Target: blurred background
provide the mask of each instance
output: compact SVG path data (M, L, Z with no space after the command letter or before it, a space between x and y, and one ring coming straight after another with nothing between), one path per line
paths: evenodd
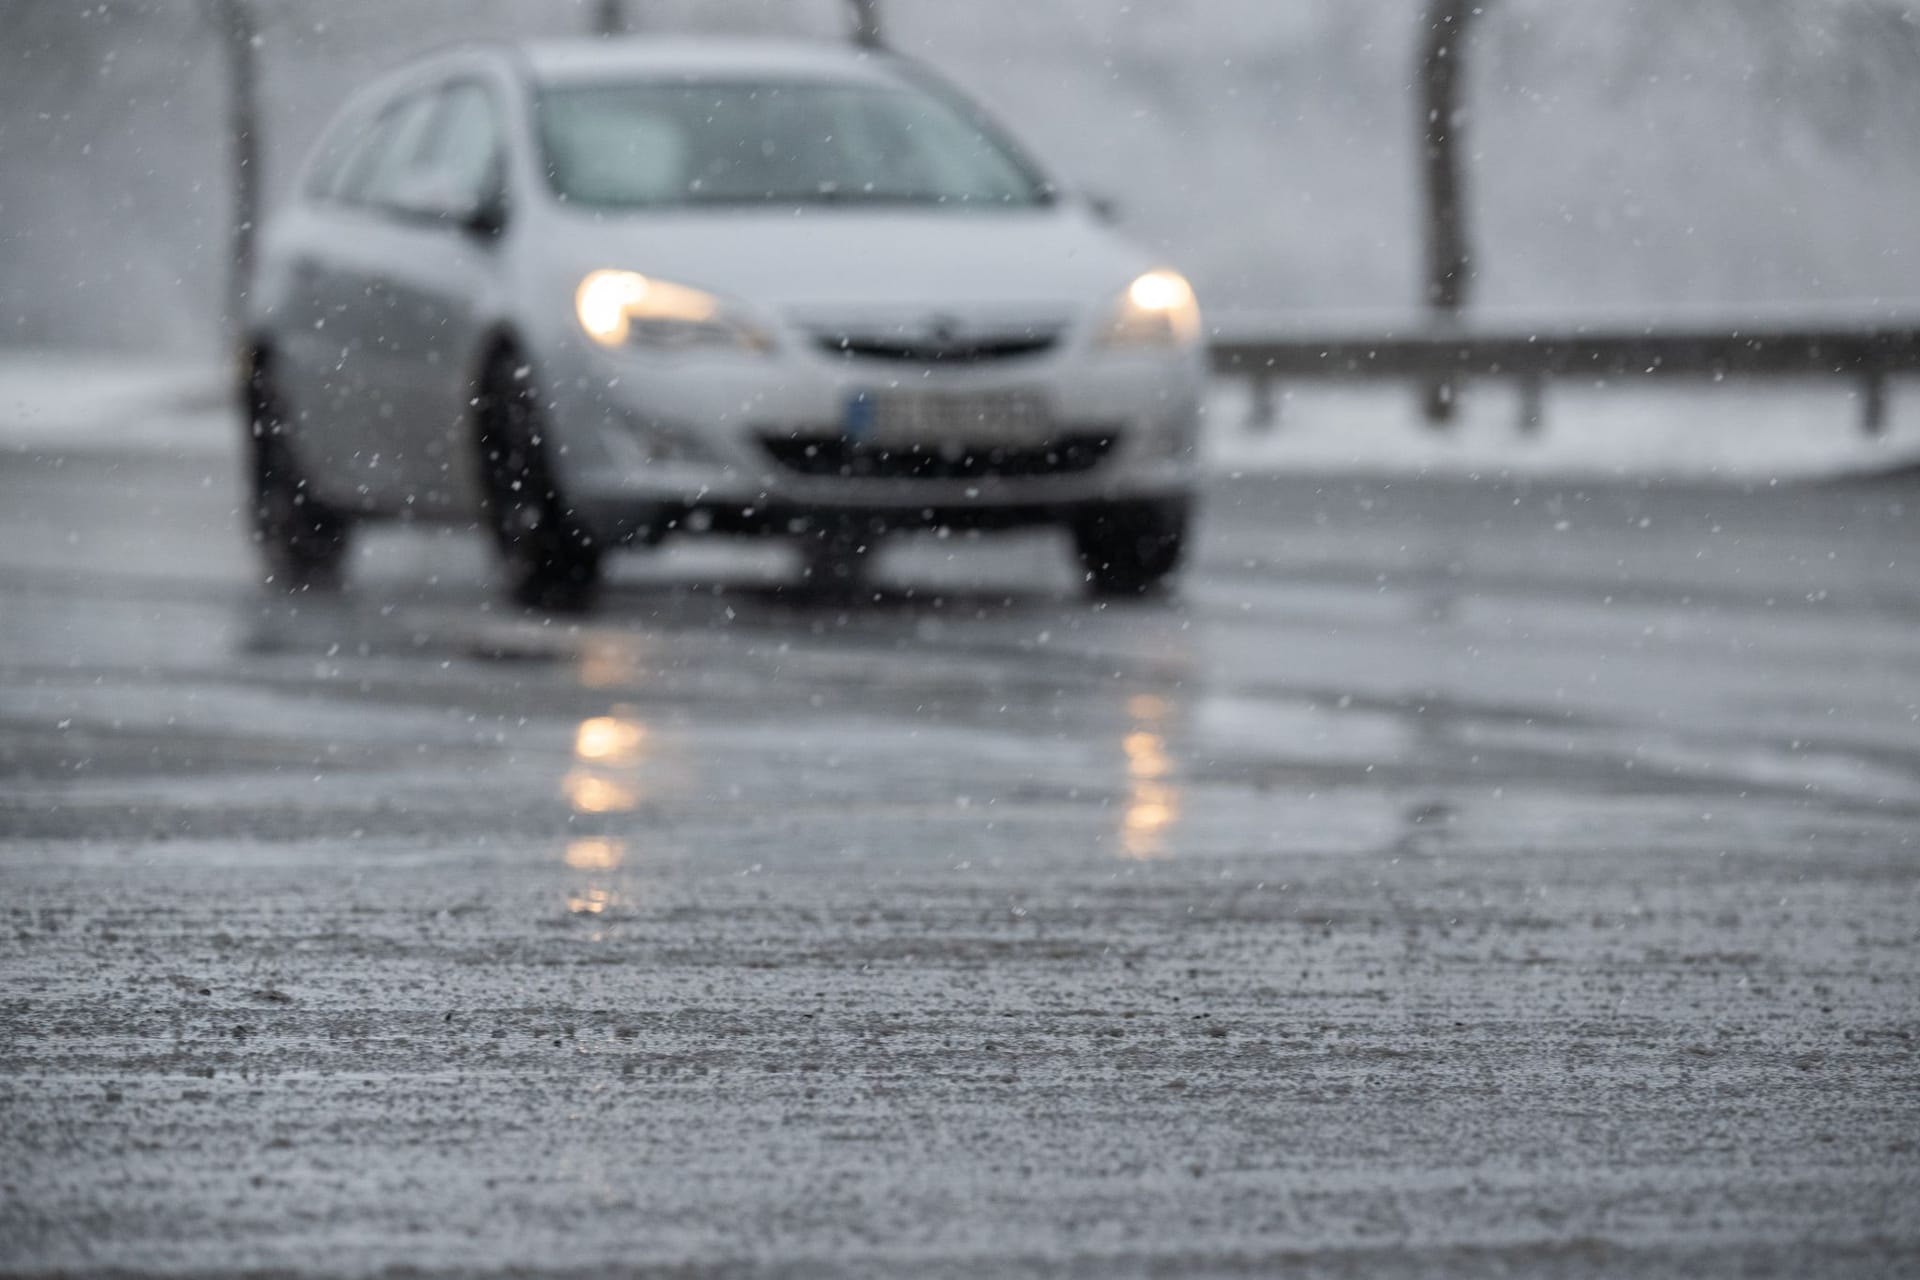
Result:
M0 0L0 964L0 1274L883 1274L1920 1275L1920 644L1920 234L1920 0ZM269 216L322 122L367 78L430 48L495 36L733 32L848 41L860 20L969 90L1199 289L1215 377L1201 421L1200 522L1176 591L1093 601L1065 530L893 537L855 600L801 588L799 545L682 540L625 557L592 616L519 611L477 529L369 528L340 592L267 589L252 531L301 504L242 426L226 324L248 181Z
M1769 303L1856 310L1920 295L1913 216L1920 190L1920 21L1906 0L1690 0L1668 3L1490 0L1475 13L1462 96L1475 263L1473 308L1657 316ZM969 0L881 0L886 43L930 62L991 104L1068 179L1116 199L1128 228L1188 271L1213 313L1411 313L1422 301L1416 72L1425 0ZM216 4L200 0L0 0L0 345L214 354L228 246L226 85ZM589 32L608 19L605 0L253 0L260 85L262 174L268 207L332 107L365 78L422 50L472 38ZM853 20L846 0L625 0L617 19L633 32L722 31L848 38Z

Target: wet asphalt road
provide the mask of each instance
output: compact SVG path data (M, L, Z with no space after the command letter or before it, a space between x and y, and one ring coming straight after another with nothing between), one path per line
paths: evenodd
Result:
M223 461L0 456L0 1272L149 1275L1211 1274L1398 1275L1911 1274L1920 1264L1920 488L1911 482L1756 490L1247 478L1215 486L1197 567L1172 601L1095 608L1079 598L1050 539L903 545L880 566L880 600L856 605L794 597L779 549L701 549L627 563L602 613L584 624L536 620L494 604L477 541L394 531L368 540L345 598L285 600L255 590Z

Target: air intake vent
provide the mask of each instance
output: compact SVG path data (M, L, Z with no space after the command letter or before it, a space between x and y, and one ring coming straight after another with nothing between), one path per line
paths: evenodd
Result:
M838 436L763 437L762 444L772 457L787 470L814 477L927 480L991 477L1029 477L1087 472L1100 464L1113 449L1117 437L1111 433L1072 433L1045 445L1014 447L955 444L882 447L852 443Z

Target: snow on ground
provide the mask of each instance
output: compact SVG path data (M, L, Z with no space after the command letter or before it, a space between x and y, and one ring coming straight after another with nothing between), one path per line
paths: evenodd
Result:
M1856 386L1837 379L1819 382L1664 383L1643 388L1550 387L1544 429L1536 436L1521 434L1516 393L1507 383L1483 383L1465 388L1454 423L1440 431L1426 426L1411 385L1303 383L1275 388L1279 413L1269 428L1251 424L1247 384L1223 380L1210 395L1202 448L1209 468L1220 473L1301 471L1394 474L1659 477L1743 481L1815 477L1876 470L1920 462L1920 380L1893 385L1886 434L1875 440L1861 434ZM228 391L224 372L213 364L61 351L0 351L0 456L8 452L113 452L222 453L238 438L221 406Z
M225 450L231 440L221 408L231 389L224 371L216 364L144 356L64 350L0 349L0 452L159 450L193 453Z

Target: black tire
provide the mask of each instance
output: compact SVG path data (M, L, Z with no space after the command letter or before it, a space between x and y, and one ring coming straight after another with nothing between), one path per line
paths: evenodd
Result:
M562 492L545 447L542 412L532 368L509 349L501 349L484 365L476 408L483 498L511 596L524 607L574 613L590 607L599 588L602 552Z
M261 555L269 583L290 591L337 590L342 583L342 569L350 547L351 517L324 501L308 482L288 435L289 408L274 384L270 360L262 352L250 359L246 387L248 418L248 458L252 504L252 535Z
M1115 502L1081 512L1072 523L1074 543L1092 593L1100 597L1141 596L1158 589L1180 564L1190 521L1190 503L1184 498Z

